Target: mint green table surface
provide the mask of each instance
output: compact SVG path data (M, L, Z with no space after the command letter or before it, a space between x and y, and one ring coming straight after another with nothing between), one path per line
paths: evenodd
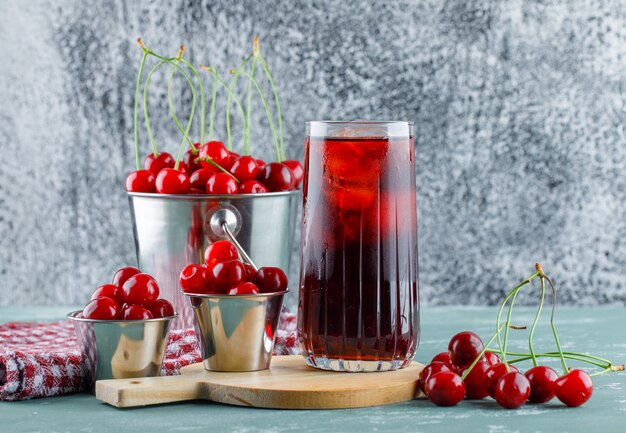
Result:
M594 395L587 404L579 408L568 408L555 401L545 405L526 405L516 410L502 410L489 398L479 401L463 401L458 407L446 408L437 407L425 400L417 400L395 405L360 409L311 411L272 410L237 407L198 401L151 407L119 410L100 402L90 395L82 394L26 401L0 403L0 432L242 432L289 432L326 433L380 431L409 432L489 432L497 433L518 432L626 432L626 373L607 374L594 378ZM621 363L626 362L626 308L566 308L557 310L558 328L563 347L574 351L589 352ZM416 359L425 363L437 352L445 350L450 336L461 330L473 330L486 339L495 326L495 308L423 307L422 312L422 336ZM23 320L54 320L62 318L72 308L26 307L2 307L0 311L0 322ZM552 342L546 321L535 337L537 347L552 351ZM515 324L530 323L533 312L527 308L521 308L514 318ZM516 339L510 347L524 350L526 331L510 331Z

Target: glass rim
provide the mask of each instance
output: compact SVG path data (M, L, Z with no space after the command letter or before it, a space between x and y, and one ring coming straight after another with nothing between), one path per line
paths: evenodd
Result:
M399 121L395 120L387 121L379 121L357 120L352 121L348 120L341 121L321 120L317 120L313 121L307 121L304 123L308 126L321 125L339 125L343 124L360 125L374 125L378 126L391 125L402 125L413 126L415 122L409 121Z

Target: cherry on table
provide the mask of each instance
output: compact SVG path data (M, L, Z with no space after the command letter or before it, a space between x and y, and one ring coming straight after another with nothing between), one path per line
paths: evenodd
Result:
M214 242L207 247L204 254L204 260L207 265L212 266L217 263L236 259L240 258L237 249L234 244L226 240L220 240Z
M118 286L114 284L106 284L97 288L93 293L91 297L91 300L101 297L107 297L113 299L121 307L125 301L124 297L124 293L122 289Z
M512 371L505 374L498 380L495 393L495 400L500 406L509 409L514 409L522 405L527 401L531 391L530 381L524 375L518 372Z
M468 399L482 399L488 396L487 382L486 373L490 366L487 361L479 360L474 366L464 380L466 388L466 395ZM467 369L465 368L461 371L461 375Z
M569 407L577 407L589 400L593 392L593 384L590 375L584 371L579 369L575 369L555 380L554 385L554 391L557 398Z
M92 300L85 306L82 313L84 318L96 320L114 320L118 318L120 312L120 308L116 301L108 297L101 297Z
M186 173L170 168L165 168L159 172L156 178L155 185L158 193L167 194L186 194L191 186L189 178Z
M223 142L217 141L209 141L200 148L199 155L200 158L208 158L226 170L230 166L230 162L231 156L228 150ZM213 165L210 162L200 160L203 167L208 167Z
M425 384L428 379L433 375L440 372L445 371L451 371L449 367L443 362L437 361L433 361L424 367L420 373L418 383L421 391L425 393Z
M282 162L284 164L291 169L294 176L295 182L294 188L297 188L300 184L302 182L304 171L303 167L300 161L294 160L287 160Z
M122 312L122 320L144 320L153 319L154 317L150 310L140 305L128 305Z
M174 315L174 309L171 303L164 299L160 298L148 305L148 309L152 314L154 318L159 318L170 317Z
M483 342L477 334L468 331L464 331L453 336L449 343L448 348L452 364L453 364L459 367L465 367L472 363L484 348Z
M256 284L262 293L280 292L286 290L288 285L287 276L282 269L275 267L260 267L256 274Z
M191 188L195 188L200 190L204 193L206 192L206 188L207 182L211 176L219 171L216 167L211 166L199 169L193 172L190 176L190 182Z
M175 160L169 153L165 152L161 152L155 157L153 153L147 155L144 161L144 168L153 173L156 177L160 171L166 168L173 168L175 165Z
M273 192L286 191L294 189L295 183L295 179L292 171L285 164L274 162L267 165L261 169L258 176L258 180L262 182L269 190Z
M431 402L439 406L453 406L459 403L465 396L465 385L460 376L453 372L449 371L443 371L438 373L431 375L425 383L425 392Z
M451 370L452 364L450 357L450 354L447 352L442 352L437 354L432 358L431 363L436 361L445 363L448 366Z
M242 156L235 159L229 170L238 180L242 183L246 181L253 180L258 176L259 170L258 164L254 158L250 156Z
M183 291L187 293L205 293L208 279L208 270L200 265L194 264L190 264L181 271L179 279L179 283Z
M150 275L143 273L139 273L128 278L122 287L124 293L125 301L129 304L136 304L141 305L150 303L156 300L159 295L159 288L155 279Z
M126 179L125 185L128 192L150 193L154 193L156 189L155 184L155 175L151 171L147 170L138 170L129 174Z
M532 403L544 403L549 401L555 396L554 387L554 383L558 377L558 375L552 368L545 366L535 366L528 370L524 373L528 380L531 386L531 392L528 400Z
M492 398L495 398L496 389L499 379L503 376L508 373L506 366L503 362L499 364L496 364L489 367L486 373L487 390L489 394ZM508 364L510 371L514 372L518 372L518 369L513 365Z
M259 294L259 290L257 286L250 282L243 282L230 289L228 292L228 295L244 295Z
M124 267L117 270L113 277L112 284L116 285L121 288L128 278L136 274L142 273L141 271L134 267Z
M230 260L228 261L216 263L209 271L216 290L221 293L227 293L228 290L245 281L246 275L245 267L243 265L239 260Z
M266 193L270 191L265 185L258 181L254 180L249 180L242 183L239 188L239 193L244 194L253 194Z
M237 193L238 189L238 185L234 178L230 175L225 173L220 172L214 174L210 176L206 184L206 192L209 194L233 194Z

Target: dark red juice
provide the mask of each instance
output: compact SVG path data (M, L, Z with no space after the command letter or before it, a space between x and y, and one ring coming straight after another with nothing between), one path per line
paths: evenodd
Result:
M305 141L305 175L303 189L302 259L300 286L298 331L303 354L310 365L337 370L386 370L399 368L410 362L416 350L419 334L417 245L417 219L413 138L324 138L312 136Z

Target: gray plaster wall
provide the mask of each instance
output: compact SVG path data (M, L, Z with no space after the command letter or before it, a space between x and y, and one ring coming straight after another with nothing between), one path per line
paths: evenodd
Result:
M140 35L153 50L174 56L181 42L187 46L186 56L191 62L215 65L224 74L249 52L252 36L257 33L281 91L288 158L303 158L304 121L316 119L403 119L415 121L419 218L421 299L423 304L493 304L539 261L561 290L561 301L572 304L624 304L626 300L626 159L624 86L626 77L626 3L615 1L327 1L104 1L0 0L0 305L83 303L92 289L107 280L117 267L135 262L129 210L122 182L133 167L132 134L133 91L140 53L134 41ZM152 117L159 145L173 153L180 138L169 120L162 76L151 93ZM251 118L256 153L269 159L272 154L269 130L258 102ZM182 114L190 95L177 80L178 108ZM217 130L224 137L224 111L219 105ZM142 154L148 153L147 136L141 131Z

